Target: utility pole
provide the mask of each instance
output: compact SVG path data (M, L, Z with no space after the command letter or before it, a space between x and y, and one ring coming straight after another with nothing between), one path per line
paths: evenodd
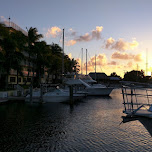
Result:
M63 30L63 37L62 50L63 48L62 57L62 78L64 74L64 28Z
M87 48L86 50L86 76L87 74Z
M83 74L83 47L82 49L82 53L81 66L81 74Z

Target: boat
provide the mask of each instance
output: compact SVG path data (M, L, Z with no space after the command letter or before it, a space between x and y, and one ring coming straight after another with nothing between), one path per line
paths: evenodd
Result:
M44 93L42 96L42 101L45 102L66 102L70 100L71 99L70 92L69 88L64 89L60 89L58 86L57 88L53 88L49 89L49 91ZM41 102L41 93L40 89L36 89L38 90L33 91L32 96L32 102ZM79 100L86 96L86 92L83 92L79 91L77 92L75 94L75 91L72 95L72 98L75 102L75 100ZM30 95L29 93L26 97L25 101L28 102L30 101Z
M65 102L69 100L70 98L68 97L70 97L68 92L66 92L60 89L54 89L53 91L47 92L43 95L43 101L46 102Z
M113 89L112 87L108 87L102 84L93 84L91 85L87 83L80 79L80 80L85 87L85 91L86 90L88 94L86 95L99 96L109 96Z
M136 116L130 117L126 116L122 116L122 120L121 125L123 123L127 123L133 121L139 121L145 128L149 133L152 137L152 119L144 117Z
M95 57L95 80L94 80L88 75L87 74L87 48L86 50L86 75L80 74L82 75L78 75L78 77L81 81L82 83L85 87L85 92L86 90L88 94L86 95L95 96L109 96L112 91L114 88L112 87L107 87L106 85L102 84L97 84L96 77L96 54Z
M139 87L129 86L122 86L122 92L124 108L123 113L130 117L136 116L140 116L145 117L152 118L152 89L150 88Z

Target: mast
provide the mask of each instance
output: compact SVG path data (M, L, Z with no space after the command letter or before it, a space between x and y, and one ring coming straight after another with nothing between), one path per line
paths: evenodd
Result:
M87 74L87 48L86 50L86 76Z
M64 73L64 28L63 30L63 37L62 50L63 48L62 57L62 77Z
M81 66L81 74L83 74L83 47L82 49L82 53Z
M96 53L95 55L95 82L96 80Z
M148 49L146 49L146 76L148 72Z

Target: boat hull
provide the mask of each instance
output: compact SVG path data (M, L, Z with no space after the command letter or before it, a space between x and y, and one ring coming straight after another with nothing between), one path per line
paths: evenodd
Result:
M69 100L69 96L43 96L43 101L46 102L67 102Z
M88 95L95 96L109 96L113 89L114 88L88 88L86 89L88 93Z

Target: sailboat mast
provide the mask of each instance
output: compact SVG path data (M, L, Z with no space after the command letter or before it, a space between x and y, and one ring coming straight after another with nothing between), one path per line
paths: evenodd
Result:
M146 49L146 77L148 73L148 49Z
M83 47L82 49L82 53L81 66L81 74L83 74Z
M86 76L87 74L87 48L86 50Z
M95 55L95 82L96 80L96 53Z
M63 48L62 57L62 77L64 73L64 28L63 30L63 37L62 50Z

